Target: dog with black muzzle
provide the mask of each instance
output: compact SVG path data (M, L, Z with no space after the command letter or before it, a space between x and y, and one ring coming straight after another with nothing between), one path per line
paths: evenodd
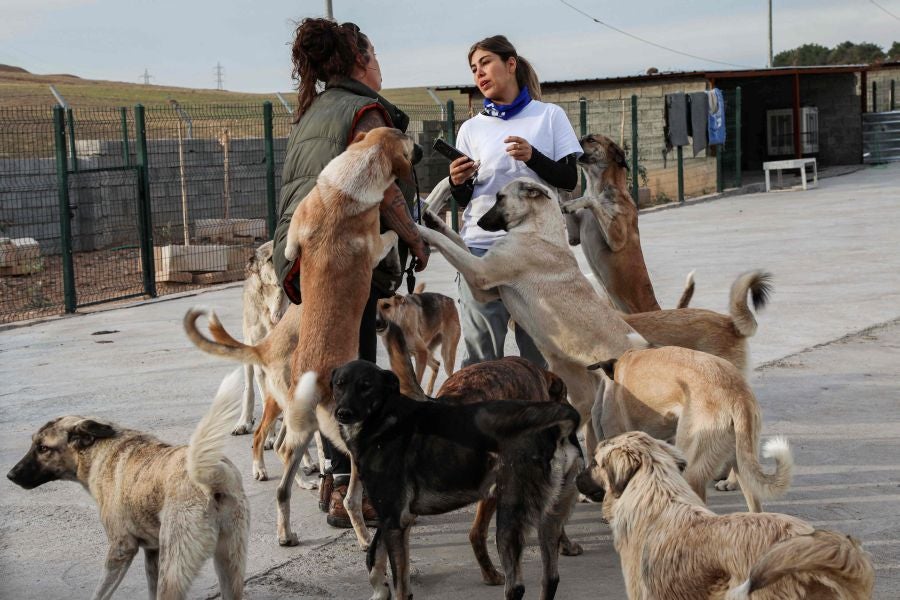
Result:
M101 521L109 541L105 573L93 596L95 600L111 598L138 551L143 547L150 598L173 600L186 598L192 582L208 558L214 559L222 599L235 600L242 598L249 528L249 504L243 490L240 471L223 455L223 444L240 409L241 373L239 369L224 379L208 412L195 429L188 446L171 446L150 435L92 418L64 416L48 422L33 435L31 449L6 476L14 483L29 490L54 480L79 481L98 504Z
M579 424L578 413L566 404L551 402L497 401L460 405L414 400L400 393L398 376L369 362L356 360L334 370L331 381L339 430L358 468L381 524L369 547L367 566L375 598L394 598L411 598L409 563L409 532L418 515L443 514L483 499L493 485L498 491L497 544L506 578L505 597L519 599L524 593L521 570L521 557L526 528L536 525L544 565L542 598L553 599L559 582L557 563L562 527L574 498L575 463L582 456L569 437ZM392 586L387 579L387 560L392 564Z

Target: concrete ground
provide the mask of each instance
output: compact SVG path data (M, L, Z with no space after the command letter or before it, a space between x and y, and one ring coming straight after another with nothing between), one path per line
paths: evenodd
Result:
M763 437L781 433L791 440L797 465L792 490L766 506L860 538L876 563L876 598L900 598L900 292L900 205L897 201L900 164L821 181L818 190L748 195L642 214L641 227L645 256L662 306L671 307L678 299L685 273L696 268L698 290L691 305L724 311L731 282L742 271L762 267L775 273L775 292L751 344L756 370L751 381L764 413ZM52 320L0 332L1 467L8 470L27 449L30 434L50 418L63 414L97 415L152 432L173 443L185 443L223 377L233 366L195 350L182 333L180 320L188 306L203 304L216 307L230 331L240 333L240 287L230 286L210 292ZM27 492L5 480L0 486L0 598L87 598L100 578L107 543L91 498L73 482L55 482ZM249 436L229 438L226 453L247 474L244 483L253 508L246 594L250 599L301 598L368 598L363 554L356 549L352 533L329 528L316 507L314 492L296 490L291 515L302 542L298 548L280 548L275 541L274 481L256 482L250 475ZM502 597L501 589L482 586L467 539L472 510L421 519L412 536L413 581L418 597L481 599ZM622 577L608 528L600 523L597 505L577 505L568 532L586 548L582 557L562 558L559 598L625 597ZM455 295L454 271L437 255L421 278L431 290ZM146 592L142 561L138 557L115 597L143 597ZM539 594L540 560L533 545L524 556L528 598ZM710 492L709 505L718 512L746 510L740 494ZM208 563L194 585L191 598L205 598L217 595L214 571ZM281 471L277 459L268 453L269 473Z

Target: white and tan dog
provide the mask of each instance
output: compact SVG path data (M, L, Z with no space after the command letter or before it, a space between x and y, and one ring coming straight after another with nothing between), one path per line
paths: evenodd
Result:
M210 408L196 428L188 446L171 446L150 435L92 418L65 416L50 421L33 435L31 448L6 477L27 490L55 480L79 481L98 504L101 522L109 540L104 576L94 594L95 600L111 598L138 551L143 547L150 598L173 600L186 598L192 582L208 558L213 557L223 599L239 600L243 594L249 526L249 504L243 490L240 472L222 453L229 428L239 409L240 373L239 369L224 379Z
M292 217L284 255L290 262L299 259L303 299L297 347L292 358L291 371L294 384L290 398L283 400L285 441L278 451L286 465L278 490L278 538L281 545L296 545L299 539L291 530L289 517L292 482L299 468L301 453L318 429L340 450L349 454L336 423L330 382L333 369L358 357L359 322L370 294L372 270L396 245L398 237L392 230L379 235L379 207L389 186L398 178L411 179L414 145L413 140L395 128L380 127L358 135L352 144L322 170L313 189L299 205ZM369 536L362 514L362 490L355 465L351 456L351 477L344 503L361 547L368 548Z
M669 347L627 351L620 358L591 366L604 369L608 377L593 409L594 425L602 427L603 436L609 438L635 429L673 443L685 454L689 464L683 475L699 497L705 501L705 484L724 468L732 467L751 512L761 512L760 500L774 498L784 493L790 485L793 464L792 455L786 443L771 442L767 447L776 459L777 466L774 474L764 474L758 459L761 418L758 402L741 373L731 363L710 354L673 346Z
M258 247L248 261L242 295L242 310L243 340L245 344L253 345L263 340L281 319L288 307L289 302L277 278L272 260L273 242L269 241ZM243 435L252 432L255 398L254 379L265 396L266 392L266 372L258 365L244 363L245 382L242 413L232 431L232 435Z
M602 504L603 516L608 520L621 561L628 597L632 600L682 599L701 600L745 599L762 600L801 599L861 600L871 597L875 574L869 557L853 538L818 529L795 517L772 513L753 514L737 513L719 516L708 509L680 474L686 463L679 450L642 432L631 432L608 440L598 446L590 466L577 479L578 490Z
M586 423L600 382L604 376L587 371L586 367L599 361L617 357L630 348L646 344L609 304L601 298L580 270L574 255L566 242L565 227L555 194L547 187L529 179L520 179L506 185L497 196L497 202L478 222L479 227L491 231L507 230L508 234L496 242L482 258L472 255L457 236L433 213L425 212L426 224L437 231L419 227L425 240L439 249L444 257L456 268L475 292L499 294L512 318L529 333L548 362L551 371L560 376L568 388L570 400ZM586 442L589 452L594 447L593 428L586 430Z

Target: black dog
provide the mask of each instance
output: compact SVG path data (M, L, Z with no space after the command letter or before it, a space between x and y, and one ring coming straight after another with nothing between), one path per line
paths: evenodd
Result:
M578 494L573 481L582 465L580 450L569 435L579 426L579 415L570 405L552 402L497 401L463 405L414 400L400 394L398 377L366 361L354 361L334 370L331 380L340 432L352 455L381 523L370 545L367 566L376 598L388 598L392 595L386 579L386 560L390 560L396 599L412 598L409 585L409 530L417 515L442 514L481 500L490 486L497 485L497 544L506 578L506 599L520 599L524 594L521 573L521 556L527 527L537 525L543 563L543 598L553 599L559 580L557 565L561 531Z

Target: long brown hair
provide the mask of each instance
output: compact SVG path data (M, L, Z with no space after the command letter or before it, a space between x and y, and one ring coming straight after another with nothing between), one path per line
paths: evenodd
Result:
M306 18L296 28L291 53L293 66L292 75L298 86L298 108L293 122L298 122L321 90L320 86L337 77L350 77L359 62L368 63L370 59L369 51L371 47L369 40L354 23L346 23L339 25L335 22L325 18Z
M496 54L505 62L511 57L516 59L515 77L520 89L527 86L531 97L537 100L541 100L541 93L540 82L534 69L528 60L518 54L515 48L504 35L495 35L477 42L470 47L467 58L470 63L475 50L483 50Z

